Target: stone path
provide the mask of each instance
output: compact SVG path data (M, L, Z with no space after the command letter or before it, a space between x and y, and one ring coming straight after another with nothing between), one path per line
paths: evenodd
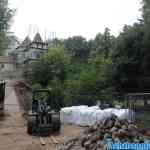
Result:
M11 113L20 112L21 109L19 104L18 99L15 92L13 87L14 83L13 81L10 81L6 83L5 96L5 104L4 102L5 107L5 111L11 114Z

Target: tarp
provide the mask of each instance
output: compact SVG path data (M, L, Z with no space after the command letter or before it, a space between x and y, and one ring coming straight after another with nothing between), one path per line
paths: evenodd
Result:
M133 115L133 112L131 110L127 109L122 109L110 108L102 110L97 106L87 107L89 106L73 106L71 107L66 107L61 109L60 114L61 123L66 124L73 124L83 126L90 126L95 124L96 123L104 120L111 116L112 114L116 115L119 119L124 119L131 120L131 115Z

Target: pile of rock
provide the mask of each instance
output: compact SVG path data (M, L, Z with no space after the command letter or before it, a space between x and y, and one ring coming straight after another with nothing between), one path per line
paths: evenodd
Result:
M86 129L79 137L72 139L64 143L63 146L60 147L59 150L105 150L109 142L118 143L141 143L150 142L139 130L135 124L126 120L120 120L115 116L113 116L107 119L102 122L95 125Z

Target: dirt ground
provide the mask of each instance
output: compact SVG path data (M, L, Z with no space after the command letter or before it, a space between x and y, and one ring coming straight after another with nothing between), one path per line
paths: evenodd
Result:
M9 82L6 86L6 90L5 107L5 116L4 118L0 118L0 150L47 150L56 150L61 143L62 143L68 139L72 138L80 134L80 133L83 129L80 127L75 126L71 125L63 125L61 131L59 135L53 135L55 138L59 143L59 144L54 144L53 140L52 140L51 136L47 137L43 137L43 141L44 140L46 144L44 145L42 145L40 141L40 137L32 136L28 135L26 132L26 121L23 116L24 113L23 110L19 104L16 94L13 88L13 82Z

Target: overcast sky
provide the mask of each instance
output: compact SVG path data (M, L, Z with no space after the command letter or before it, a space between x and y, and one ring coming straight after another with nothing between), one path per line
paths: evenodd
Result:
M138 17L139 19L142 13L138 10L141 8L140 0L10 0L11 7L17 8L17 10L11 30L20 38L22 39L28 34L32 37L34 33L38 31L42 34L43 38L45 37L44 34L46 31L46 37L52 36L51 32L56 32L56 36L59 38L65 38L76 35L81 35L89 39L94 37L98 32L103 32L105 27L109 27L114 35L117 35L121 30L124 24L132 24L137 21Z

